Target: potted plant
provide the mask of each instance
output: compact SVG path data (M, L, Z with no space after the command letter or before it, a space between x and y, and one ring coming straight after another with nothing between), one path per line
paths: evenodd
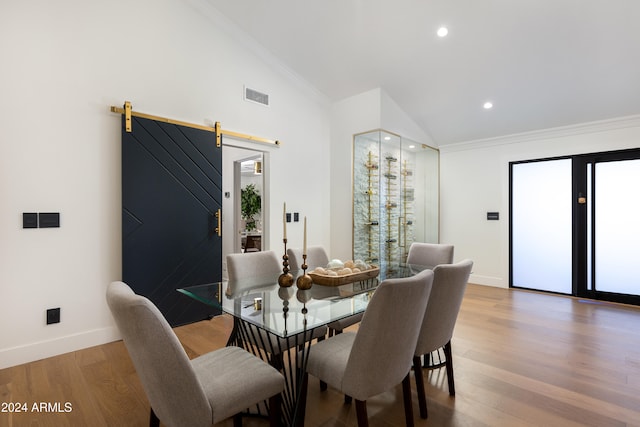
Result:
M256 230L256 220L255 216L260 214L261 210L261 197L254 184L249 184L241 189L241 217L246 223L246 231L250 232Z

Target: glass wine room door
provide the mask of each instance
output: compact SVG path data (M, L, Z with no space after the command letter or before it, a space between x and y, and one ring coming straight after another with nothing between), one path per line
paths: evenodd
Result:
M640 201L636 196L640 180L640 149L572 156L567 158L511 163L510 171L510 286L640 305L640 280L635 267L638 263L640 235Z

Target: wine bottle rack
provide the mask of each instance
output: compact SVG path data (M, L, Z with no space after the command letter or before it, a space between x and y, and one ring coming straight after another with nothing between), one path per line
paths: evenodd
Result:
M353 257L371 263L381 263L388 267L406 261L408 249L413 240L415 194L413 178L414 160L409 159L399 144L387 143L380 138L363 138L362 143L354 139L353 200L354 221L353 236Z
M410 246L414 241L427 242L439 242L439 155L438 150L403 138L381 129L353 136L353 258L380 265L382 278L383 267L389 271L399 264L405 262Z

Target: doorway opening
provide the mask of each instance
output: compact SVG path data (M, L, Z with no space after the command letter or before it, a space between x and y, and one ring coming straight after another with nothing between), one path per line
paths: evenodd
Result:
M239 253L263 250L268 246L268 169L269 152L225 143L223 147L223 217L222 221L223 239L222 249L223 255L223 278L226 278L226 255L233 253Z
M238 225L236 227L240 236L240 241L236 240L235 252L254 252L263 250L261 241L263 229L263 181L262 177L263 163L263 157L261 153L260 154L234 162L235 175L240 177L235 182L235 194L240 194L239 207L238 212L238 200L236 200L236 212L235 219Z

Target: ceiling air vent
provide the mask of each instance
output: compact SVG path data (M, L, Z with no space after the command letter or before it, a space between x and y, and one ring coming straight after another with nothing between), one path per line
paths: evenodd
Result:
M244 100L255 102L265 106L269 106L269 95L255 90L247 87L244 87Z

